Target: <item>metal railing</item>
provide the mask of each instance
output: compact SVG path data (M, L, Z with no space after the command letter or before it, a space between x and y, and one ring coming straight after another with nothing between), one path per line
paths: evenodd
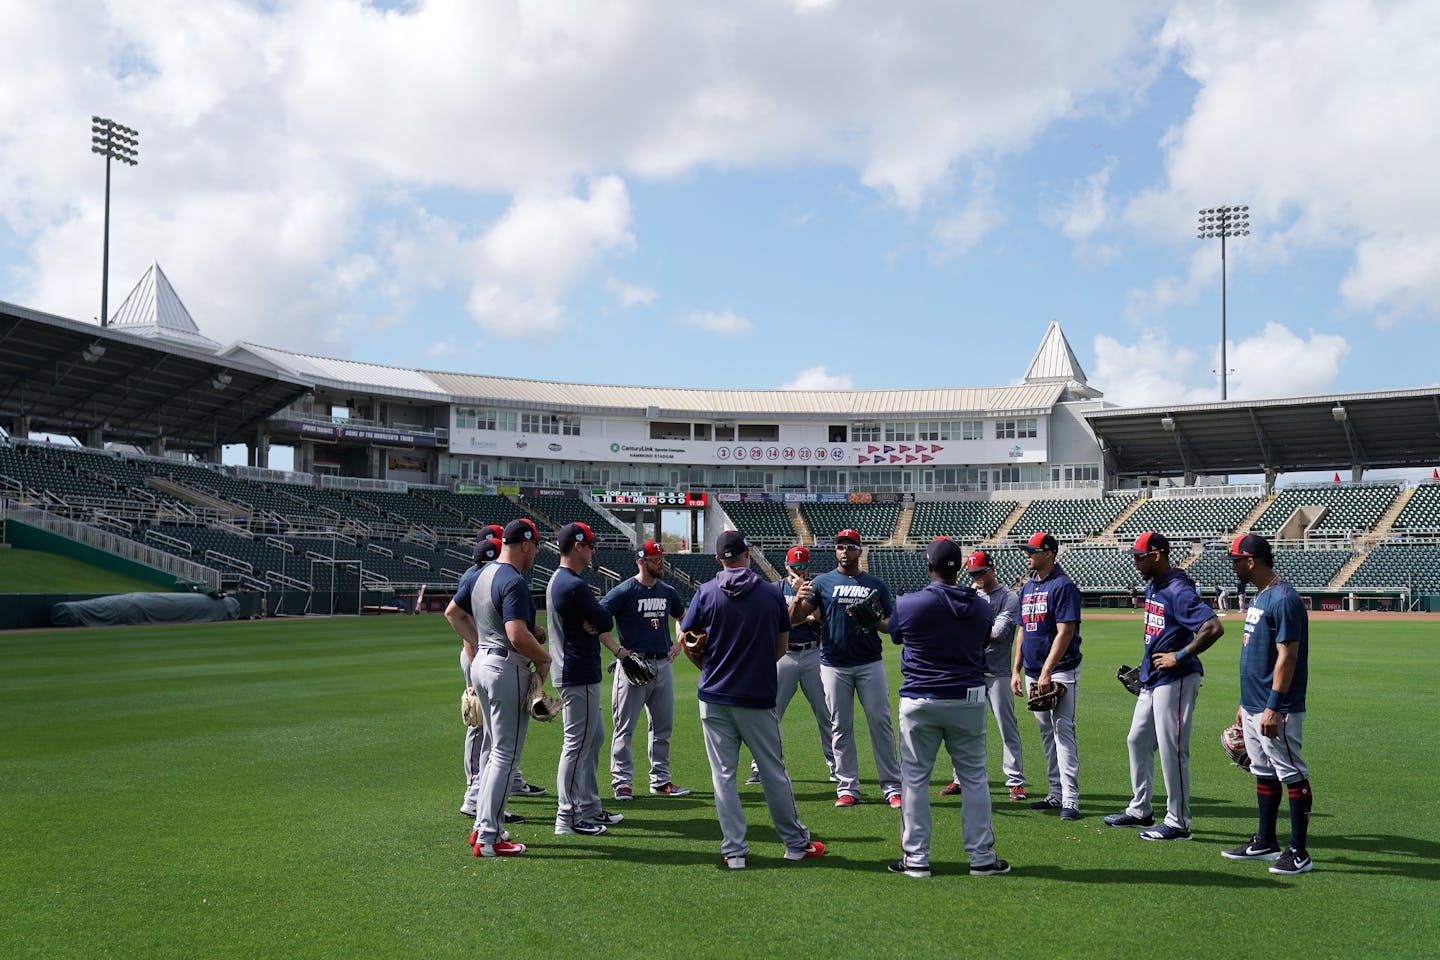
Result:
M214 589L220 588L220 573L216 570L75 520L64 519L47 512L31 508L13 507L9 509L9 519L29 524L49 532L160 570L185 580L202 583Z

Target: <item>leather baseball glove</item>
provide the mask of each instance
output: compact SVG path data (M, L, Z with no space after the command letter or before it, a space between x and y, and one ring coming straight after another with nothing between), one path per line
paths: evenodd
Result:
M627 681L633 686L642 686L656 680L656 673L650 662L642 655L634 651L627 651L626 656L617 660L619 667L623 672Z
M462 722L468 727L482 727L484 723L484 715L478 695L474 687L467 687L462 694L460 705Z
M1117 670L1116 676L1127 691L1138 697L1142 689L1139 677L1140 668L1122 665Z
M1039 693L1036 685L1030 686L1031 694L1026 703L1028 709L1033 712L1051 711L1067 693L1067 686L1061 681L1052 681L1050 690L1044 693Z
M683 631L680 637L682 648L687 657L698 669L702 667L704 650L709 636L703 631Z
M561 700L557 697L545 694L543 682L538 673L531 672L528 691L525 701L525 708L532 718L541 722L547 722L560 715L562 704Z
M1250 771L1251 763L1244 741L1243 730L1240 724L1232 724L1224 729L1220 737L1221 745L1231 762L1245 771Z
M855 619L862 628L873 629L886 617L881 600L880 591L873 590L864 599L847 607L846 613Z

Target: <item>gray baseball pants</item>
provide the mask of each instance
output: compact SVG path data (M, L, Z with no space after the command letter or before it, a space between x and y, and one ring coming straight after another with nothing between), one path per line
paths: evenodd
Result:
M1158 749L1166 796L1165 823L1173 828L1188 830L1191 826L1189 804L1190 782L1189 769L1190 743L1194 712L1202 678L1197 672L1168 684L1142 689L1136 704L1127 741L1133 797L1125 811L1135 818L1150 818L1153 812L1154 757Z
M478 727L466 727L463 759L467 788L462 800L461 813L475 814L479 791L479 773L484 767L490 748L488 727L483 725ZM461 648L460 660L467 687L474 685L471 673L471 660ZM511 785L511 792L518 790L524 782L522 773L517 763Z
M673 665L666 657L648 661L655 671L656 679L641 686L631 685L619 667L615 668L612 702L612 734L610 770L612 787L630 786L634 775L633 740L642 709L647 712L649 729L648 754L650 762L649 781L651 787L659 787L671 782L670 765L670 741L674 723L674 684Z
M932 823L929 783L939 748L943 742L951 759L965 799L961 808L963 845L973 867L995 863L992 809L986 774L986 733L985 686L970 687L967 700L916 699L901 697L899 706L900 758L903 779L902 804L902 849L908 866L929 866Z
M1272 738L1263 736L1260 731L1260 718L1264 711L1251 713L1242 709L1242 726L1246 748L1252 763L1250 773L1258 778L1273 778L1288 784L1308 778L1308 767L1301 755L1305 712L1282 714L1278 736Z
M598 761L604 730L601 720L600 683L556 687L562 703L563 738L557 773L557 804L556 827L567 827L578 821L590 820L602 811L598 783Z
M1007 786L1022 786L1026 783L1023 774L1022 745L1009 677L986 673L985 682L990 709L998 726L1003 746L1002 762ZM959 782L958 771L953 771L955 782Z
M500 839L503 829L503 812L517 771L528 728L529 716L524 707L530 673L530 661L520 654L497 655L483 650L472 665L472 681L485 711L490 750L476 780L476 827L479 843L494 843Z
M1060 797L1063 806L1079 807L1080 798L1078 784L1079 761L1075 722L1080 667L1071 670L1055 671L1052 675L1052 680L1064 682L1069 690L1053 710L1035 712L1046 758L1049 796ZM1027 688L1033 696L1035 680L1031 677L1027 682Z
M710 764L717 815L722 834L721 855L725 858L748 855L747 825L736 781L741 743L748 747L759 766L769 815L786 849L798 851L806 849L810 841L809 831L800 820L782 751L779 724L775 710L737 707L699 701L699 710L706 749Z
M798 688L803 693L815 716L821 745L827 768L832 775L835 771L834 753L832 743L832 728L820 673L820 657L818 644L808 650L790 651L777 662L777 716L782 723L786 711ZM758 773L758 765L752 761L751 767L752 773Z
M837 778L837 796L860 796L858 758L854 734L854 702L857 697L866 716L879 781L886 799L901 791L901 778L891 721L888 680L882 660L860 666L840 667L821 664L821 676L826 704L832 720L832 746Z

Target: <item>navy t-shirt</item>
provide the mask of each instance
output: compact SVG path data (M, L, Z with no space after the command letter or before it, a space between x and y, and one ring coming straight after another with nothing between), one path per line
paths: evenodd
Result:
M789 632L789 617L781 592L747 568L727 568L699 587L681 623L682 630L702 630L708 634L697 695L703 702L758 709L774 709L778 687L775 663L780 634Z
M1197 630L1215 616L1213 609L1203 601L1196 586L1183 570L1172 569L1163 576L1147 583L1145 589L1144 626L1144 655L1139 666L1142 685L1153 688L1177 681L1191 674L1203 674L1203 667L1198 657L1189 657L1169 669L1161 670L1153 667L1151 655L1158 653L1177 653L1187 645Z
M807 619L800 624L789 626L789 645L803 645L815 643L819 640L814 624ZM781 580L779 584L787 609L796 592L788 580Z
M456 591L452 599L455 604L467 614L473 617L472 598L472 591L480 572L480 568L472 565L459 578Z
M1072 670L1081 662L1080 644L1081 592L1057 563L1045 578L1025 580L1021 591L1022 655L1024 671L1032 678L1038 677L1056 637L1059 623L1075 623L1075 632L1063 657L1055 666L1054 670Z
M601 680L600 646L599 637L583 629L586 621L603 633L613 629L614 621L610 613L596 600L588 582L569 568L561 566L553 574L546 591L547 620L551 652L553 660L552 681L556 687L595 684Z
M1240 660L1241 704L1250 713L1262 712L1266 707L1273 685L1274 670L1280 644L1296 644L1296 663L1291 683L1278 708L1282 714L1305 712L1308 674L1308 614L1300 597L1288 583L1278 579L1254 597L1246 611L1244 635Z
M633 577L624 581L608 592L600 602L613 616L621 644L630 650L648 654L667 653L671 645L670 617L682 617L685 607L678 592L671 584L659 579L648 588L637 578Z
M868 573L860 572L853 576L846 575L837 568L820 575L812 581L812 602L817 606L822 618L819 627L822 664L840 667L857 666L879 661L882 657L883 646L877 631L872 628L865 628L845 612L849 606L861 601L873 591L878 591L883 609L887 617L894 611L894 602L884 581Z
M970 587L932 582L922 590L901 596L891 617L891 640L902 645L900 695L907 698L964 699L969 688L985 686L985 648L989 640L994 614L989 602Z

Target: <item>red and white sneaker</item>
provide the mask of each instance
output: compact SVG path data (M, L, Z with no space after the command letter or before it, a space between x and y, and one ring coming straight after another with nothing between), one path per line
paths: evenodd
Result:
M816 858L824 855L826 851L825 845L819 841L812 840L805 848L797 850L786 849L784 856L785 860L797 861L809 858Z
M902 800L900 794L893 794L887 798L887 802L891 808L898 809L902 808Z
M847 794L843 794L838 796L835 802L835 807L853 807L859 802L857 797Z
M1026 800L1027 796L1023 785L1013 785L1008 788L1011 802L1018 802Z
M500 840L493 844L476 844L473 849L473 856L487 858L494 857L515 856L524 853L526 849L525 845L505 840Z
M948 785L942 788L939 792L941 796L958 796L962 794L962 788L958 781L951 781Z

